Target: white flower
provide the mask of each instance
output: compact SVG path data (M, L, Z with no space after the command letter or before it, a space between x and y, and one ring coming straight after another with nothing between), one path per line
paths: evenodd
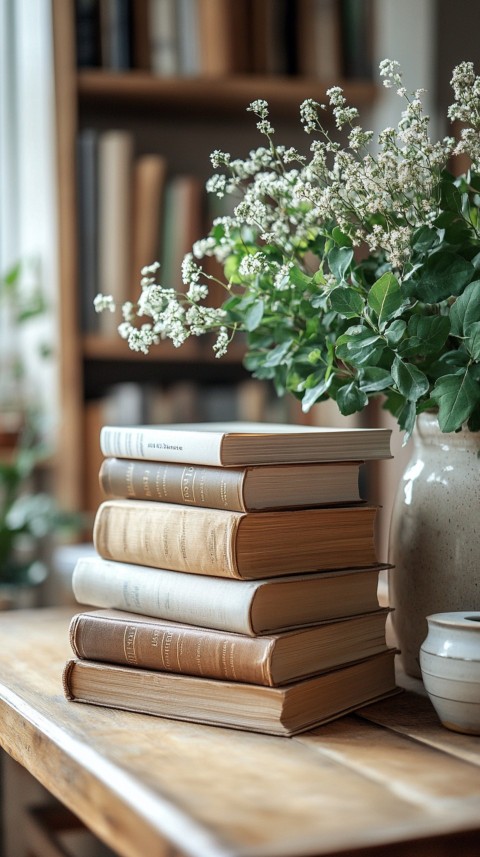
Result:
M95 311L99 313L107 310L113 313L116 309L116 305L112 295L97 294L93 302Z

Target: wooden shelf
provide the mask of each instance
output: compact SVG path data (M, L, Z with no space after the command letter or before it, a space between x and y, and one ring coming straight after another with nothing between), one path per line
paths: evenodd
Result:
M244 75L228 78L201 77L197 78L160 78L144 72L112 73L99 70L81 71L77 76L78 95L82 103L94 103L98 106L103 102L109 103L113 100L123 107L143 110L149 105L181 111L188 109L189 113L216 114L220 112L230 115L246 108L251 101L258 98L265 99L276 113L297 115L300 103L308 97L324 102L326 91L333 82L328 83L301 77L255 76ZM371 103L376 96L377 88L372 81L337 81L335 85L341 85L348 102L356 106Z
M89 334L84 337L82 343L83 358L92 361L145 361L163 364L193 362L204 365L214 364L218 361L208 341L200 339L191 339L183 344L181 348L175 348L170 341L166 341L154 347L150 353L146 355L140 352L132 351L125 342L116 337L112 339L97 335ZM243 358L245 349L241 341L231 343L227 354L221 358L222 363L239 363Z

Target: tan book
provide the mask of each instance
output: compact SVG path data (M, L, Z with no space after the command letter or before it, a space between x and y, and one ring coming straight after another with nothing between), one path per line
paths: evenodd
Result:
M113 296L118 308L130 297L132 198L133 138L131 132L120 130L108 130L100 135L98 147L99 219L99 231L98 286L101 293ZM115 335L122 316L107 311L100 314L100 330L105 335Z
M377 562L374 535L376 507L360 505L245 513L144 500L112 499L101 503L95 518L93 537L95 548L103 558L198 574L245 579L254 579L359 566L369 566Z
M100 437L101 450L105 456L180 462L224 467L259 464L279 464L344 460L365 460L391 458L390 447L391 430L386 428L343 428L302 426L278 423L233 421L222 423L200 423L126 427L109 425L103 427Z
M74 569L72 583L74 595L79 603L101 608L111 608L177 622L254 636L277 632L334 619L378 610L379 606L377 593L379 572L388 566L383 565L314 574L296 575L252 581L243 581L148 567L126 562L116 562L93 556L79 558Z
M289 465L262 465L240 468L219 468L190 464L165 463L124 459L109 457L102 461L99 472L99 483L104 494L111 497L139 499L240 511L256 511L274 509L353 503L360 501L359 486L360 462L347 462Z
M142 268L158 260L160 245L159 237L161 228L165 185L167 173L167 161L162 155L149 154L139 157L135 163L133 173L133 214L131 227L132 233L132 255L131 298L135 303L138 299L141 291L140 285Z
M164 717L286 736L304 731L339 717L348 712L396 692L394 665L395 650L389 650L349 665L281 687L271 687L162 672L71 658L66 664L62 675L65 695L70 700L149 714Z
M386 650L385 625L388 610L383 610L324 623L316 626L269 636L255 637L160 620L151 617L112 610L82 612L73 617L70 627L70 641L74 653L78 658L162 671L271 686L278 686L352 662Z

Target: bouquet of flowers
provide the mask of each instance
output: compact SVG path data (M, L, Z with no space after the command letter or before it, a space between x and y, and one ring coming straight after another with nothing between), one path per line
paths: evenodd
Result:
M237 331L246 333L245 365L255 377L271 379L279 395L289 391L301 399L304 412L317 402L333 397L343 415L364 409L371 397L381 395L408 440L420 411L437 409L441 431L451 433L467 423L472 431L480 430L480 81L469 61L455 67L452 78L454 99L447 116L462 123L461 139L429 140L429 117L424 114L421 89L411 93L404 87L399 63L385 59L379 66L385 87L394 87L403 103L397 127L386 127L377 137L361 127L357 110L347 104L341 87L328 89L329 106L306 100L299 109L303 128L312 139L308 156L276 143L266 101L254 101L247 110L253 112L265 143L242 160L217 150L210 156L215 172L206 189L220 197L231 194L238 200L229 213L214 220L209 236L196 242L182 264L183 292L158 281L158 262L143 269L138 304L125 303L119 332L132 349L147 352L167 337L178 347L189 337L215 331L214 352L221 358ZM472 168L457 178L448 169L453 155L468 155ZM225 301L216 308L207 304L209 285L213 279L225 288ZM221 263L224 276L216 278L202 260L213 256ZM96 309L115 309L110 296L97 296ZM325 109L333 114L334 124L321 121Z

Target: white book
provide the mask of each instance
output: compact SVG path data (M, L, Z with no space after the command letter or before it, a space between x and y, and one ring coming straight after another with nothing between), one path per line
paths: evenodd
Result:
M107 425L102 428L100 438L102 452L106 456L163 461L172 461L219 466L236 466L246 464L257 464L347 460L372 460L392 457L390 451L391 430L386 428L341 428L301 426L276 423L213 422L156 426L141 426L127 427Z
M379 610L377 592L379 571L387 566L381 565L363 568L249 581L241 581L149 567L88 556L78 559L73 574L72 583L74 595L79 603L100 608L116 609L182 623L254 636Z
M149 7L149 18L151 65L152 73L164 77L176 76L179 72L178 29L176 10L176 0L150 0Z

